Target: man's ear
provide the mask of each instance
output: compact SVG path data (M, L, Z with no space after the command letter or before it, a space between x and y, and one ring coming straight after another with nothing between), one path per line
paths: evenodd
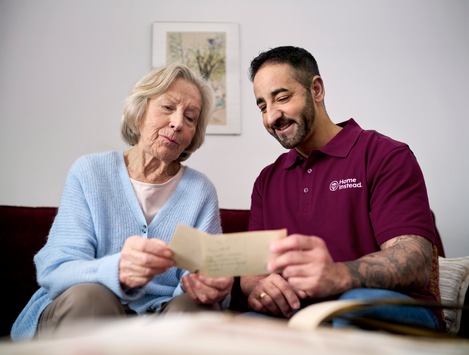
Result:
M310 89L313 100L317 102L323 101L325 96L325 92L324 83L322 79L319 75L315 75L317 76L314 76L311 83L311 87Z

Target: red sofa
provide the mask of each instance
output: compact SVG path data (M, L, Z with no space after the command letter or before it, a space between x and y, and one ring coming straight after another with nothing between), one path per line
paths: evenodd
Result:
M0 261L1 278L3 294L3 306L0 324L0 337L9 336L11 327L16 318L38 287L36 280L35 269L33 262L33 257L45 243L50 228L57 211L57 207L36 207L4 206L0 205L0 225L3 236L0 241L3 255ZM223 232L228 233L246 231L248 228L249 210L220 209ZM247 310L247 303L239 288L239 278L236 278L232 293L231 310L241 312ZM459 335L469 338L469 311L464 310ZM440 256L444 256L443 246L440 239L438 247ZM467 292L464 304L469 304L469 292Z
M12 325L16 318L38 287L36 277L33 257L45 243L50 228L57 211L57 207L32 207L10 206L0 206L0 225L3 236L1 240L1 249L4 255L0 259L0 269L2 273L1 279L3 294L2 320L0 322L0 337L9 336ZM249 210L221 209L222 229L226 233L246 231L248 227ZM246 301L239 288L239 279L236 279L232 294L232 300L230 308L234 311L241 311L246 309Z

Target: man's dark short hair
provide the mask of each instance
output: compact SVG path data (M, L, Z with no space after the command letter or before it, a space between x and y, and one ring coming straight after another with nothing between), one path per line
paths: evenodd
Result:
M249 73L250 80L252 81L260 68L266 63L275 63L280 64L284 63L288 64L294 68L296 72L296 78L305 88L309 88L313 77L317 75L320 75L318 66L316 60L309 52L302 48L291 46L280 46L261 53L255 58L251 62Z

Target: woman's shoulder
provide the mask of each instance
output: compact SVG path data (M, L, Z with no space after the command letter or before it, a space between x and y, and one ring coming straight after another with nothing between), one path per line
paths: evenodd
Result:
M87 166L100 165L108 163L114 163L123 159L122 156L122 152L114 151L108 151L104 152L99 152L86 154L78 157L74 163L75 166Z
M77 162L86 161L92 162L96 161L99 161L114 160L118 158L122 157L122 152L114 151L107 151L103 152L97 152L85 154L77 158Z
M70 172L73 175L79 175L84 174L86 175L95 174L99 171L104 172L109 172L118 170L118 168L123 161L123 156L122 152L112 151L106 152L101 152L86 154L79 157L75 160L71 167Z
M184 166L185 171L183 177L182 176L182 181L184 181L191 185L194 189L197 185L204 189L208 188L209 187L213 189L215 189L214 183L211 180L206 174L200 171L190 167L186 166Z
M195 169L188 166L184 166L184 170L185 169L183 177L191 179L197 179L206 180L210 181L210 180L206 174L200 171Z

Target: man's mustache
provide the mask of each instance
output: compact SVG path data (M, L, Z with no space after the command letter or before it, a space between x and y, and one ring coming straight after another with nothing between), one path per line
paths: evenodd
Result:
M295 121L284 116L282 116L274 122L271 126L272 129L276 130L286 126Z

